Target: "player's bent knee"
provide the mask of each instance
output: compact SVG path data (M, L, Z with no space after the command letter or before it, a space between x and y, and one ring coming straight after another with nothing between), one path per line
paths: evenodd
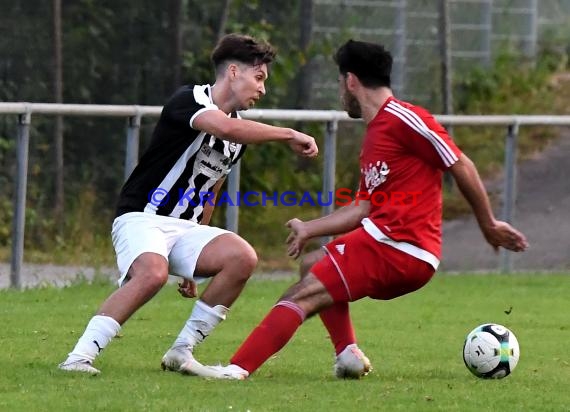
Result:
M136 283L138 289L143 290L143 289L149 293L155 293L159 291L167 282L168 278L168 273L165 271L139 270L137 271L130 271L128 276L123 283L122 286L124 286L128 283L129 284Z
M239 273L246 281L250 277L258 263L258 258L256 253L254 249L248 244L244 242L245 244L240 247L235 249L235 253L233 253L228 260L228 263L237 268L239 268Z
M162 287L168 281L168 264L165 258L159 255L148 253L144 253L135 260L130 267L127 276L128 282L139 282L147 288L158 289Z
M162 270L148 270L144 275L144 280L148 288L159 289L167 283L168 279L168 273Z

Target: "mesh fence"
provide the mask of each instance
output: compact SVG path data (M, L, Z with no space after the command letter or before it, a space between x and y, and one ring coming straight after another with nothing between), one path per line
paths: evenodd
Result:
M568 23L570 19L570 0L452 0L442 1L420 0L371 1L345 0L315 0L312 36L315 41L335 45L350 37L383 43L391 50L394 56L393 87L398 96L440 111L440 99L442 87L441 61L445 51L451 55L452 77L456 77L473 66L492 64L493 58L506 49L516 49L533 60L541 47L568 45ZM314 63L316 72L312 105L316 107L329 107L336 102L336 77L335 66L317 58ZM444 30L443 3L447 4L449 31L449 50L442 49Z

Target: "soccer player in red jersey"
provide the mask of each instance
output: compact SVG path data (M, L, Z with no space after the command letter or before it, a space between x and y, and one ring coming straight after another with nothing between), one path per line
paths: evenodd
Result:
M343 234L324 247L321 257L297 283L290 287L232 357L229 366L204 366L197 362L189 369L199 376L232 379L245 379L284 346L307 317L319 313L329 333L337 354L335 369L337 377L361 377L371 369L370 362L358 347L349 314L348 303L365 297L388 300L410 293L424 286L432 277L440 262L441 252L442 196L442 172L448 170L469 203L487 242L495 249L502 247L519 253L529 247L525 236L510 225L494 217L488 197L474 164L455 144L444 129L427 110L395 98L390 90L391 55L382 45L350 40L338 49L335 60L339 68L340 97L344 108L352 118L362 118L367 126L360 156L361 173L359 199L325 217L305 222L295 218L287 223L291 231L288 241L288 254L295 258L299 256L306 242L313 237ZM409 195L396 201L375 202L375 195L387 196L393 193Z

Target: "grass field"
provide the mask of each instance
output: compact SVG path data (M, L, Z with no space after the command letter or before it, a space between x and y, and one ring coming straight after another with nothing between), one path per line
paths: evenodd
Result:
M351 309L361 346L373 363L375 370L361 381L342 381L332 377L332 347L318 318L308 320L286 348L245 381L207 381L160 370L160 360L189 314L191 302L180 297L171 284L130 320L95 364L104 372L96 377L65 373L55 367L72 347L90 317L104 298L113 290L113 286L101 281L91 285L79 284L63 289L47 288L21 291L0 291L1 346L0 361L0 411L343 411L570 411L570 275L524 275L439 275L420 292L388 302L365 300L354 303ZM226 362L236 347L264 315L291 280L252 280L226 320L196 353L196 357L206 363ZM515 331L521 346L520 362L513 374L503 380L489 381L477 379L463 365L461 351L464 337L474 326L486 322L501 323Z

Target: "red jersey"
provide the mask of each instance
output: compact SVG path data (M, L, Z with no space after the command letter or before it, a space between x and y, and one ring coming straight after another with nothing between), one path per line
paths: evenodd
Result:
M370 197L371 207L369 216L362 221L364 229L374 237L399 249L429 263L437 269L441 255L442 193L442 172L457 162L461 152L444 129L426 109L389 97L376 116L368 125L360 154L361 179L360 191L367 192Z

